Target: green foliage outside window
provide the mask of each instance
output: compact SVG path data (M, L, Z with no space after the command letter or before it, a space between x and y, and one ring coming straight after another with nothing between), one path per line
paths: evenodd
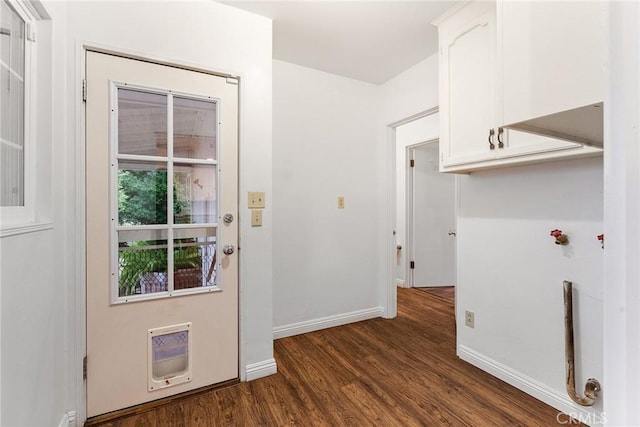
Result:
M118 215L120 225L136 225L167 224L167 170L120 170L118 176ZM154 241L122 242L119 248L127 248L119 251L119 261L121 270L119 280L120 296L135 294L141 279L147 273L168 271L168 262L166 240ZM174 177L173 200L174 222L190 222L190 203L188 191L189 177L188 173L175 173ZM174 258L174 271L186 269L200 269L202 262L201 252L198 246L189 246L177 247L183 244L194 243L195 239L175 239ZM145 246L165 246L162 248L144 249Z

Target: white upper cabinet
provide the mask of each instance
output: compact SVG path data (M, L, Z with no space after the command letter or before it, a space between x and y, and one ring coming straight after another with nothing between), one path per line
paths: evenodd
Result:
M566 1L498 1L497 6L498 37L497 44L501 56L502 80L502 119L504 124L515 123L603 101L605 86L605 26L608 3L602 1L572 2Z
M495 51L494 47L495 33L495 13L491 3L473 3L458 12L457 19L450 19L445 23L446 31L440 31L440 111L445 111L444 117L441 116L441 140L453 141L451 144L441 145L442 160L448 165L466 164L470 161L493 159L494 154L489 148L489 134L494 125L495 109Z
M571 28L555 28L562 20L557 17L546 27L555 27L540 39L536 39L540 26L534 21L552 11L556 3L523 2L501 3L479 1L462 4L437 21L440 40L440 110L441 124L440 147L440 170L444 172L469 172L481 169L544 161L564 157L574 157L599 154L600 149L523 132L505 129L505 125L547 114L602 100L603 71L600 65L604 57L593 54L589 60L579 57L580 63L592 62L597 71L589 69L583 72L600 75L600 85L596 90L592 87L595 77L575 78L574 50L567 47L568 42L564 39L554 46L549 56L541 55L545 46L555 38L562 39L564 33L571 32L570 43L578 43L576 33L595 31L594 27L584 28L579 18L571 20ZM566 79L581 81L558 93L555 88ZM584 93L579 90L579 85L591 85ZM554 67L555 78L544 73ZM506 24L505 20L513 16L514 22ZM586 50L580 45L580 55ZM536 68L541 63L541 72ZM537 14L530 14L533 8Z

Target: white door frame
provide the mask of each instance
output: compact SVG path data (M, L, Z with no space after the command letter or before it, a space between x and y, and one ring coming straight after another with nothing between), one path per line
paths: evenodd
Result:
M79 72L80 79L75 87L76 111L76 156L75 160L76 182L76 209L77 221L75 229L75 243L77 251L72 257L76 262L75 275L76 308L77 316L75 320L77 345L75 362L71 365L76 367L74 382L77 392L78 400L76 404L76 424L81 425L87 420L87 393L86 382L83 377L83 359L87 353L86 280L86 226L85 191L86 169L85 165L86 145L86 113L83 98L83 86L82 82L86 81L86 52L91 51L118 56L129 59L149 62L162 65L224 77L235 78L241 86L241 75L222 72L195 65L133 51L122 48L84 41L79 41L77 45L76 68ZM239 327L238 354L239 359L238 364L240 381L244 381L244 361L242 320L240 313L241 277L239 277L238 288L239 295L238 302ZM242 259L240 252L238 258L238 266L239 272ZM241 177L240 164L239 160L237 177ZM238 144L238 152L240 157L240 138ZM242 214L238 206L238 217ZM240 235L238 245L240 246ZM238 120L240 126L240 116Z
M400 126L422 118L439 112L439 106L433 107L387 125L387 175L386 179L387 193L387 218L385 230L386 239L384 239L386 247L386 285L383 295L384 309L383 318L394 318L397 314L397 289L395 273L395 264L397 247L396 240L396 189L396 128Z

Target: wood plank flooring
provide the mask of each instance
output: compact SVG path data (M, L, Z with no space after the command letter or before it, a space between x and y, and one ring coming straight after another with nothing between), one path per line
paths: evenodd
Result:
M278 366L278 374L254 381L191 396L146 412L101 424L111 427L150 426L501 426L541 426L560 425L557 419L558 411L546 405L457 358L455 354L455 327L452 301L420 290L399 288L398 293L398 318L389 320L379 318L275 341L275 356Z
M442 287L419 287L415 289L430 293L430 294L440 298L446 302L450 304L454 304L455 298L455 286L444 286Z

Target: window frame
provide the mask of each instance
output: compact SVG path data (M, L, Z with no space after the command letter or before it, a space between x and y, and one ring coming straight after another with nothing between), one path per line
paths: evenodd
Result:
M19 206L0 206L0 237L3 237L51 228L51 223L37 223L36 212L36 179L35 172L36 152L37 99L37 58L36 29L38 21L49 18L40 4L33 4L24 0L2 0L12 8L24 22L24 51L23 136L23 204Z
M177 97L214 102L217 106L216 135L220 136L220 117L222 100L218 98L110 80L109 99L109 171L110 244L110 303L113 305L213 292L219 292L223 289L217 281L214 285L175 290L173 281L174 263L173 256L175 229L215 228L215 250L218 251L218 221L207 223L176 224L173 215L173 197L168 196L173 193L173 168L176 163L181 164L201 165L215 167L216 183L216 200L219 204L221 194L220 175L220 143L216 143L215 159L209 160L175 157L173 151L173 99ZM120 160L166 162L167 168L167 224L155 224L131 226L119 226L118 199L118 164ZM170 147L167 156L159 156L120 154L118 140L118 89L133 90L167 96L167 146ZM125 230L167 230L168 289L165 291L125 296L119 296L119 246L118 231ZM216 260L218 272L221 266L222 256ZM220 218L219 211L216 219Z

